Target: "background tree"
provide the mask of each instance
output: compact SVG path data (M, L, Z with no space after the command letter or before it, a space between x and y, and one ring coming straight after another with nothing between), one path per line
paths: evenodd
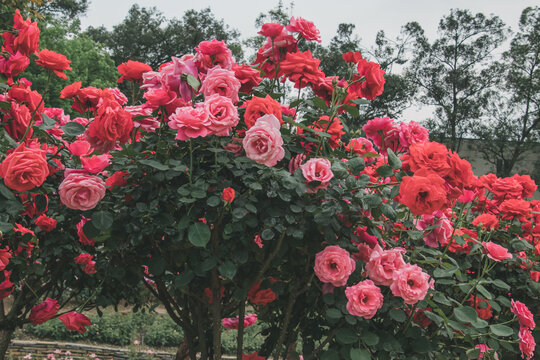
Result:
M500 66L490 63L492 54L506 37L506 26L498 16L487 17L480 13L473 15L467 10L453 10L448 15L442 18L439 24L438 38L431 43L421 31L415 30L415 48L416 54L408 68L408 76L420 90L417 101L424 105L431 105L435 107L434 117L428 124L433 138L439 137L440 141L447 143L452 150L458 151L462 138L469 133L472 124L481 117L493 91L500 79Z
M519 24L519 30L514 37L510 45L510 49L503 54L505 86L501 90L496 102L491 103L489 115L475 130L475 134L480 140L480 149L485 159L494 165L498 176L505 177L513 174L514 167L523 154L537 145L540 139L540 11L540 7L530 8L523 9Z
M103 44L110 54L116 65L128 60L134 60L144 62L156 69L162 64L170 60L171 56L178 56L188 53L193 53L194 49L202 40L215 39L225 41L235 56L240 59L242 55L241 47L238 41L239 33L214 16L209 8L198 11L194 10L187 10L181 19L168 19L154 7L150 8L142 8L135 4L130 9L125 19L110 31L103 26L97 28L89 27L85 32L97 42Z
M88 0L2 0L0 3L0 24L7 24L7 27L11 26L13 22L13 14L16 9L20 9L23 15L30 16L34 19L38 19L42 20L47 16L54 16L63 17L65 21L75 18L82 15L87 11L89 3Z

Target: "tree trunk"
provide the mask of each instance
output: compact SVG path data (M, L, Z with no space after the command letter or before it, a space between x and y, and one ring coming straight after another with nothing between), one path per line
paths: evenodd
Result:
M185 338L182 343L180 345L177 351L175 358L175 360L190 360L190 355L188 342Z
M5 360L6 358L6 353L11 341L14 331L14 329L0 329L0 360Z

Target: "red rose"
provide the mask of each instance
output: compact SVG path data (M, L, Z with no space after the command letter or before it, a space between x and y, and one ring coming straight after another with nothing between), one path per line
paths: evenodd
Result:
M7 249L0 249L0 271L3 271L9 263L9 260L12 256L10 251L9 248L5 248Z
M287 53L285 59L280 64L278 77L280 77L284 75L288 77L291 81L295 83L295 88L302 88L307 87L308 83L317 84L324 80L325 75L319 67L321 61L312 57L311 51L310 50L303 52Z
M42 214L44 215L41 215L37 218L34 221L38 228L46 232L51 231L56 228L57 224L57 220L54 219L47 216L48 215Z
M260 76L260 71L249 66L244 64L242 65L234 64L232 68L234 72L236 78L240 81L241 85L240 92L246 93L250 93L254 87L258 85L262 80Z
M254 97L250 100L246 101L246 110L244 116L244 120L248 129L252 127L259 118L265 115L270 114L274 115L278 119L281 125L283 123L282 116L281 104L268 95L264 98Z
M92 261L93 257L93 256L87 253L83 253L74 258L75 263L79 265L85 265Z
M342 124L340 119L335 116L330 124L329 121L329 116L321 116L317 122L313 123L310 127L318 131L327 133L331 136L328 142L331 148L336 149L340 144L341 136L345 134L345 132L341 130L345 127Z
M4 179L5 185L14 190L22 192L41 186L49 174L49 170L44 151L37 148L28 148L22 143L4 159L0 165L0 176Z
M72 311L73 312L66 313L58 317L64 324L67 329L76 331L82 334L86 331L85 326L90 326L91 322L89 318L82 314Z
M258 355L259 354L255 352L251 354L243 354L242 356L242 360L266 360L266 358Z
M530 217L531 213L530 202L524 200L514 199L510 199L502 202L499 208L500 212L503 214L502 219L510 219L517 218L521 221L524 222Z
M69 70L73 70L70 66L71 61L68 60L65 55L54 52L47 49L44 49L37 53L38 59L35 64L51 70L59 77L67 80L67 75L62 71Z
M86 223L92 219L90 219L83 216L82 216L80 222L76 224L77 234L79 237L79 242L84 245L90 246L94 246L96 244L95 243L94 239L90 238L87 237L84 233L84 232L83 228Z
M479 297L474 297L472 294L471 296L468 300L473 308L477 311L477 313L478 317L484 320L489 320L492 316L491 305L487 299L483 299ZM481 304L485 304L486 305L481 305Z
M498 229L499 227L499 222L496 216L491 214L481 214L474 219L472 223L473 226L477 226L481 225L483 230L484 229Z
M31 323L38 325L46 322L54 317L57 313L60 307L57 300L48 298L40 304L33 307L28 318Z
M0 283L0 300L4 299L10 295L13 291L13 289L14 283L10 282L9 278L10 274L10 272L6 271L4 271L4 281Z
M281 34L284 28L282 24L276 23L264 23L261 28L261 29L258 33L258 34L271 38L275 38Z
M40 31L36 22L31 22L30 18L23 20L23 19L18 9L17 8L14 18L14 29L18 30L18 35L14 38L12 34L5 33L4 37L7 43L9 43L12 48L12 53L19 51L22 55L28 56L32 53L38 51L38 46Z
M118 80L119 83L121 83L125 80L131 80L139 82L143 81L142 80L142 75L146 72L152 71L152 68L148 65L144 63L136 61L129 60L123 63L118 66L118 70L122 75Z
M385 81L384 75L385 71L380 68L380 65L374 62L370 62L361 58L357 65L358 75L354 74L353 77L353 81L358 80L363 77L365 77L365 81L361 82L357 82L351 85L350 90L358 95L369 100L373 100L383 93Z
M116 186L122 187L126 185L127 185L127 180L125 179L129 174L128 172L124 171L116 171L115 173L110 176L106 179L105 184L108 190L112 190Z
M129 140L131 131L133 128L133 122L130 113L121 108L121 107L116 101L109 98L103 98L97 111L97 115L87 128L87 134L88 140L92 139L96 139L99 141L114 142L119 141L124 144Z
M9 58L5 59L4 57L0 57L0 73L4 74L7 78L12 78L18 75L25 70L28 66L30 62L29 58L19 52L14 54L10 54Z
M223 190L222 198L225 202L230 203L232 203L235 197L235 191L233 188L229 187Z
M260 288L261 283L260 281L256 284L249 290L247 299L253 304L258 305L265 305L272 302L277 298L277 294L269 288L265 289ZM275 282L274 278L269 281Z
M425 176L421 176L415 175L411 177L404 177L401 185L399 194L401 203L405 205L416 215L431 215L434 211L442 209L446 207L447 200L445 188L445 181L439 176L433 173L430 173Z

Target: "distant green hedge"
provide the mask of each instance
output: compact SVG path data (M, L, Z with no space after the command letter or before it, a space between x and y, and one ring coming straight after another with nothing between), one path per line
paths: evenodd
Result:
M82 340L103 344L122 346L129 346L135 340L143 341L144 345L155 347L177 347L183 340L182 329L175 324L169 317L165 315L142 313L115 313L111 314L105 314L101 317L94 315L89 316L93 325L83 334L67 330L61 321L56 318L41 325L26 325L23 330L24 334L41 339L45 339L76 342ZM244 341L245 353L251 353L259 350L263 342L263 337L259 334L262 328L256 324L246 329ZM223 336L222 342L225 353L234 354L236 350L236 330L226 330Z

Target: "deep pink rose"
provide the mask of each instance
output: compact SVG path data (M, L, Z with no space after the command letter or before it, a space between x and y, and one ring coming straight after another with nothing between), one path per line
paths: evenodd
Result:
M316 28L313 22L304 19L300 17L296 18L291 16L290 23L286 28L289 32L296 32L301 34L306 40L311 41L316 41L321 43L320 31Z
M258 33L258 34L271 38L275 38L281 34L283 30L283 25L278 23L264 23L261 28L261 29Z
M519 346L522 354L522 358L529 360L533 358L536 344L533 336L532 335L531 330L525 327L521 327L519 334L520 343Z
M202 104L198 104L195 108L188 106L178 108L174 114L170 115L168 123L169 127L178 131L175 139L184 141L192 138L201 137L205 137L211 134L210 128L211 124L206 108Z
M84 232L83 228L86 223L92 219L90 219L83 216L82 216L80 222L76 224L77 234L79 237L79 242L84 245L90 246L94 246L96 244L95 243L94 239L90 238L87 237L84 233Z
M308 192L316 192L320 189L325 189L329 186L329 182L334 176L334 175L331 169L331 163L328 159L320 158L311 158L307 162L300 166L303 175L308 185ZM316 186L310 186L310 183L314 181L318 181L321 183Z
M394 272L394 278L390 288L394 296L401 296L406 304L412 305L419 301L424 299L430 286L429 280L430 276L426 273L417 265L406 264L397 271Z
M106 191L105 182L99 177L87 174L85 171L80 170L66 169L65 172L65 177L58 189L61 202L69 208L76 210L88 210L93 209L104 196Z
M400 145L405 148L407 148L411 145L418 142L424 142L429 141L429 131L424 127L414 121L410 121L409 123L399 123L399 135Z
M94 155L90 157L82 156L80 158L83 169L90 173L99 173L103 171L107 166L111 164L109 159L111 156L107 154L100 155Z
M72 154L76 156L86 156L90 154L93 150L89 142L88 142L84 140L77 140L66 146L71 153Z
M366 133L366 137L369 139L382 150L384 148L394 148L394 143L397 143L399 138L399 129L397 125L394 120L388 117L382 118L377 117L373 119L368 121L361 129ZM384 146L382 145L384 140Z
M133 119L133 123L135 128L140 128L148 132L155 132L160 125L160 121L156 118L152 116L152 109L148 107L138 106L128 106L123 109L127 111L132 115Z
M375 284L388 286L392 284L394 277L394 273L406 265L401 255L406 251L401 248L396 248L388 250L382 250L380 246L376 245L371 253L369 262L365 265L368 272L369 278L375 282Z
M526 305L519 301L514 301L512 298L511 302L512 308L511 306L511 311L517 316L519 320L520 326L529 328L531 330L535 328L535 324L533 315Z
M371 319L382 306L383 304L383 296L379 287L378 287L370 280L365 280L351 287L347 287L345 290L345 294L348 300L347 306L347 311L352 315L362 317L366 319Z
M350 256L349 252L336 245L328 246L322 251L316 254L314 270L316 275L320 281L331 284L337 287L346 285L348 279L355 269L355 261Z
M218 66L209 70L200 90L204 95L207 98L214 94L216 94L230 98L236 104L239 100L238 95L241 85L240 81L234 76L234 71L230 70L222 69Z
M238 316L234 318L226 318L222 319L222 325L228 329L238 329L239 323L239 318ZM257 321L257 315L255 314L246 314L244 318L244 328L246 328L256 323Z
M418 230L425 231L427 227L432 226L437 226L424 234L424 240L426 244L431 247L446 246L449 241L453 231L453 227L451 221L440 211L436 211L431 215L422 215L422 218L416 222L416 227Z
M480 349L480 354L477 360L483 359L486 352L489 351L494 350L492 349L486 345L482 344L479 344L474 347ZM498 354L496 353L494 353L494 358L497 360L499 360Z
M265 115L257 120L254 126L246 131L242 144L248 158L249 158L260 164L263 164L267 166L273 166L284 157L283 140L281 136L279 120L273 115Z
M33 307L28 318L31 323L38 325L46 322L54 317L58 311L60 306L57 300L48 298L40 304Z
M229 136L230 132L234 126L238 125L239 119L237 108L232 102L230 98L215 94L205 99L204 105L209 116L210 124L209 128L216 136Z
M492 242L485 242L481 245L483 245L485 252L487 252L487 256L493 260L498 262L506 259L510 259L514 256L507 251L509 250L504 247L499 245Z
M72 311L73 312L66 313L58 317L64 324L67 329L76 331L82 334L86 331L85 326L90 326L91 322L89 318L82 314Z
M289 163L289 170L292 176L297 169L299 169L302 163L306 158L306 155L304 154L299 154L291 158L291 159Z

